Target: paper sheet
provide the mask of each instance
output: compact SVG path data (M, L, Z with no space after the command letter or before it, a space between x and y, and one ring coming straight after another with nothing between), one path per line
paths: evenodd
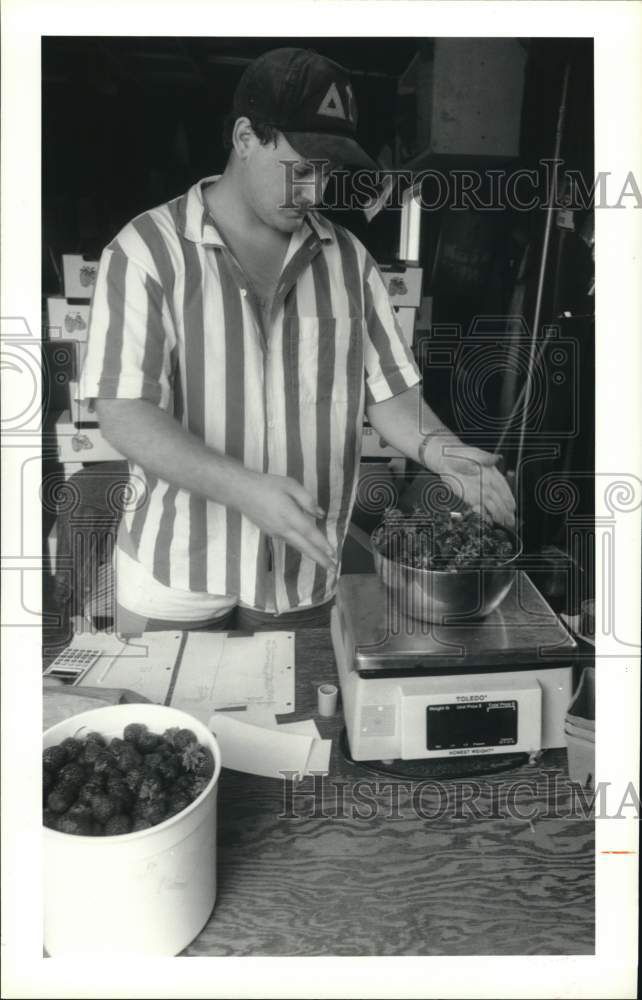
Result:
M306 773L328 774L332 741L330 740L315 739L312 745L306 768Z
M220 747L223 766L231 769L272 778L290 779L294 776L304 776L312 771L328 773L331 741L317 739L313 736L296 733L291 729L303 725L306 732L311 732L310 725L296 723L276 728L269 728L242 721L237 717L225 712L215 712L209 720L208 726L215 735ZM307 720L315 730L316 726L312 720Z
M295 642L293 632L257 632L251 635L220 632L188 633L166 631L147 633L126 643L113 637L98 662L84 674L79 685L130 689L162 705L170 695L170 704L191 714L206 724L213 710L238 705L267 719L294 711Z
M262 727L310 737L316 739L322 739L314 720L310 719L284 723L280 723L268 706L251 706L244 712L232 715L240 721Z
M172 704L207 721L212 711L235 706L260 706L273 714L290 713L294 710L294 634L286 632L257 632L252 635L192 632L188 635L172 697Z
M111 636L110 655L106 651L97 663L88 670L77 685L80 689L83 685L110 688L128 688L156 703L163 704L168 692L181 639L181 632L151 632L126 642ZM71 648L76 646L75 638Z
M320 740L321 736L314 720L309 719L307 720L282 724L277 724L280 731L312 737L313 739Z

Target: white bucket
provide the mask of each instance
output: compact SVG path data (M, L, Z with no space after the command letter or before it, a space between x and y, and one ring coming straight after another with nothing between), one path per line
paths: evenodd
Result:
M160 733L173 726L191 729L201 744L210 748L216 768L207 788L184 811L149 829L118 836L85 836L65 834L44 827L44 947L50 956L90 955L173 956L187 946L203 928L211 914L216 899L216 804L221 761L218 745L212 733L198 719L173 708L148 704L130 704L97 709L79 714L45 731L43 739L44 748L61 742L64 738L98 730L107 738L122 737L124 727L132 722L145 723L151 732Z

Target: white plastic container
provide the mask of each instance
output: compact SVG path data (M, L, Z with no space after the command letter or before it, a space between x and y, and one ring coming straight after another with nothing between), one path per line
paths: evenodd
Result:
M583 786L593 786L595 771L595 746L593 734L589 734L591 738L583 738L581 731L576 728L571 728L566 725L565 730L565 735L567 746L568 770L570 780Z
M595 770L595 669L587 666L582 673L579 685L567 712L565 724L565 733L568 755L568 769L570 780L584 785L593 785Z
M87 711L54 726L44 733L43 748L59 743L65 738L96 730L108 738L121 737L125 726L134 722L145 723L151 732L160 733L173 726L192 729L201 744L210 748L215 762L214 773L206 789L184 811L151 828L125 835L95 837L64 834L44 827L44 946L50 956L90 955L175 956L193 940L208 921L216 900L216 805L221 762L217 741L204 724L187 713L168 707L148 704L128 704Z

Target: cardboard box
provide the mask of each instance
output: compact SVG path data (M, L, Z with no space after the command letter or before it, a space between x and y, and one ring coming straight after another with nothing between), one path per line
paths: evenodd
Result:
M395 266L384 266L380 268L387 289L391 304L395 307L405 307L415 309L421 306L423 268L412 266L393 265Z
M64 291L66 299L85 299L90 300L93 294L98 268L98 261L86 259L83 255L73 254L62 254L64 285Z
M48 332L50 338L60 338L85 342L87 340L90 310L90 305L82 303L72 304L64 297L47 297Z
M69 411L65 411L56 422L56 441L58 453L58 461L63 464L122 460L123 456L104 439L98 427L77 429Z
M69 383L70 406L70 410L72 422L77 426L80 424L91 424L98 428L98 419L96 414L90 407L90 403L81 399L80 394L80 387L78 382L74 381Z
M400 307L394 309L396 316L407 344L411 348L414 342L415 322L416 310L413 308Z
M362 447L361 453L362 457L398 457L401 453L396 449L387 444L381 437L375 429L367 424L363 424Z

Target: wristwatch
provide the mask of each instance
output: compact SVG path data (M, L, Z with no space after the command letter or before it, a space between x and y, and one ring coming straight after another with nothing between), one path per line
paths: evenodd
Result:
M426 449L434 437L438 435L439 431L431 431L424 436L418 447L418 462L426 468L428 468L425 457Z

